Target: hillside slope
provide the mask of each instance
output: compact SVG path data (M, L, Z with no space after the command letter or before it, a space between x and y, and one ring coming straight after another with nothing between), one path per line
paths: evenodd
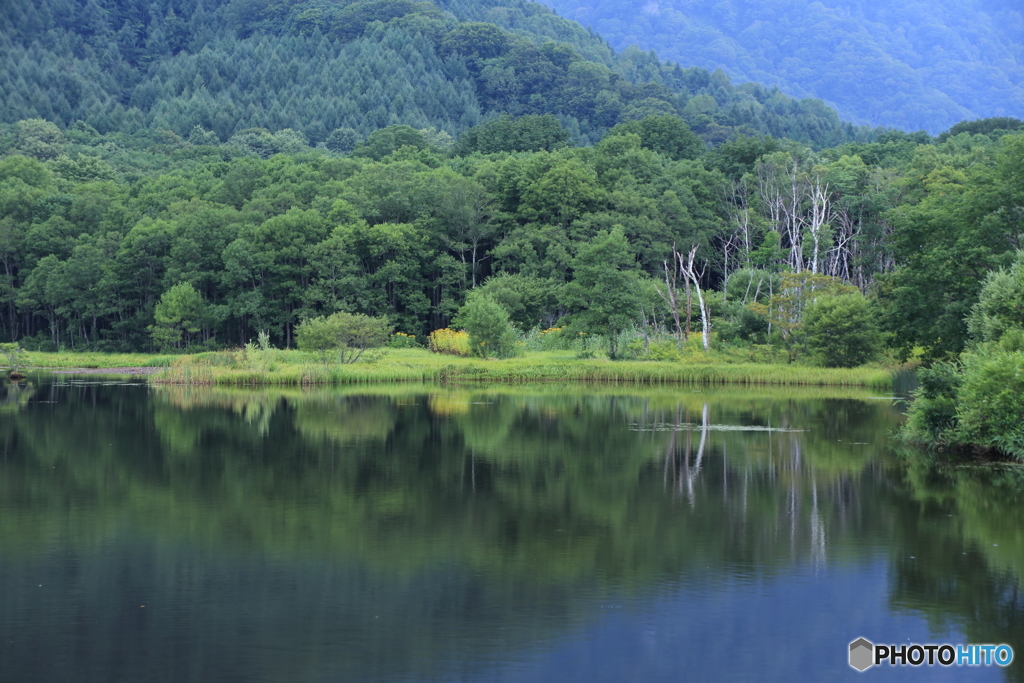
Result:
M722 73L661 63L654 54L631 50L616 55L601 38L535 3L510 0L504 4L447 0L435 3L406 0L364 0L357 2L246 0L167 0L147 7L127 0L47 0L37 3L0 2L0 62L0 124L41 117L65 128L80 120L102 133L165 129L185 137L198 127L224 141L247 128L293 129L314 145L324 142L335 129L350 129L360 136L395 123L436 129L454 136L487 118L502 114L555 114L579 143L595 142L611 125L653 114L678 114L709 142L719 142L737 133L785 136L819 148L873 137L875 132L845 123L819 100L795 100L775 90L751 84L735 85Z
M598 0L584 4L576 0L544 0L558 12L596 30L618 50L636 44L667 59L710 69L722 68L733 78L773 85L794 96L820 98L836 108L843 118L865 125L927 130L933 135L964 119L995 116L1020 116L1024 111L1024 5L1014 0L898 0L882 3L863 0Z

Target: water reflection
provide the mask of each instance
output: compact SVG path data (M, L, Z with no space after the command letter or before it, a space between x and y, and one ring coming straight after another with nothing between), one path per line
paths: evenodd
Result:
M886 599L870 606L873 619L922 618L935 633L964 633L976 642L1024 643L1017 587L1024 551L1019 500L1024 484L1016 470L945 469L914 454L892 452L887 438L901 420L891 403L855 393L824 390L702 391L608 387L401 387L265 391L38 382L4 387L0 407L0 668L33 680L123 680L412 680L505 677L541 649L608 626L608 605L625 605L625 614L653 616L657 606L690 596L736 596L771 586L811 605L817 594L794 589L794 576L851 596L830 609L853 609L858 585L883 586ZM796 647L816 678L849 673L831 652L861 633L846 633L837 614L831 628L804 630ZM747 614L674 613L662 619L680 634L707 624L769 623L780 610L750 599ZM778 649L777 636L765 630L753 649Z

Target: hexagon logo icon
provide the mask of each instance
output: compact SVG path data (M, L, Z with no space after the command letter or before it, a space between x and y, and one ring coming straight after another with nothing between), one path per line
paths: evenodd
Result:
M861 672L872 666L873 662L874 647L872 643L862 637L850 643L849 648L849 662L850 666Z

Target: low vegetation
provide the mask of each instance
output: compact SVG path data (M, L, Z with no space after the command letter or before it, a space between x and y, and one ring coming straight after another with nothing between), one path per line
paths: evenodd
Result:
M729 362L726 358L708 358L697 361L612 361L606 358L579 359L572 351L538 351L507 359L484 359L440 354L420 349L389 349L382 360L352 364L323 364L316 354L299 351L272 350L265 352L244 349L239 351L214 352L180 357L166 368L151 376L150 382L228 385L281 385L456 381L487 382L571 381L594 382L627 382L643 384L664 384L681 383L834 386L857 386L889 389L892 385L891 373L883 368L869 367L845 369Z

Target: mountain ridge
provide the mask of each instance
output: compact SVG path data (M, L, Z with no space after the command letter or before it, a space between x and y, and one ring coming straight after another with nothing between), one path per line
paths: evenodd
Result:
M819 97L855 124L925 130L934 135L965 119L1024 114L1024 9L1004 0L938 0L934 3L903 0L880 7L863 0L777 0L755 3L738 0L640 0L626 3L601 0L581 7L576 0L545 0L556 11L596 30L618 50L633 44L656 51L662 58L711 69L721 68L733 78L777 86L795 97Z

